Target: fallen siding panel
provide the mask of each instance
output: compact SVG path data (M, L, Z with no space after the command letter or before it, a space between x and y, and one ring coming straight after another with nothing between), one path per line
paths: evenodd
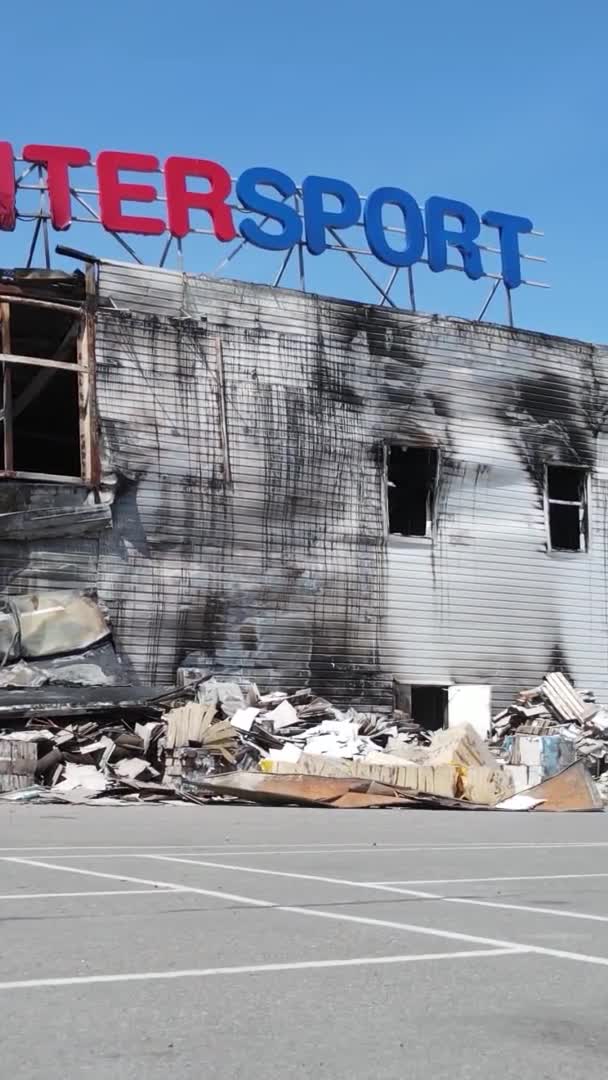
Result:
M32 540L44 538L77 536L97 533L111 527L112 517L110 505L96 504L47 511L31 510L0 514L0 540Z

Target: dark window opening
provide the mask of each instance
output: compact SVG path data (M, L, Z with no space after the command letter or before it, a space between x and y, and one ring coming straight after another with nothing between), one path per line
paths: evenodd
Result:
M10 309L10 352L15 355L59 360L63 362L77 362L77 344L79 320L72 312L65 312L23 303L9 305Z
M583 501L586 475L586 469L573 467L547 466L547 478L548 496L550 500L561 500L579 502Z
M0 416L0 470L10 475L37 476L42 479L58 477L77 480L81 478L81 437L87 454L88 415L86 409L82 427L79 394L81 337L84 327L80 313L52 303L20 302L6 298L0 298L0 381L2 385L2 404ZM2 364L2 354L8 354L12 359Z
M13 467L15 471L79 477L81 472L79 411L77 374L68 371L22 365L11 365L13 452Z
M572 507L555 504L550 504L550 525L551 547L555 549L579 551L581 547L581 525L578 507Z
M446 726L447 718L448 692L446 687L427 685L411 685L411 714L413 719L423 727L429 730L440 730Z
M418 448L395 446L388 446L387 451L387 472L389 533L394 535L413 536L431 536L433 503L437 477L438 459L438 451L434 448Z
M546 477L547 506L549 530L550 550L585 551L587 547L588 532L587 527L587 470L579 467L559 466L547 466Z

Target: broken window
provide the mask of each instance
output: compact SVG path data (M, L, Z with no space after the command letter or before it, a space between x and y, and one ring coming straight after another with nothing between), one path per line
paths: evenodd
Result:
M63 479L74 481L86 478L89 441L88 428L81 413L80 400L89 400L86 385L88 369L85 359L85 320L81 308L75 305L9 296L0 296L0 359L2 363L0 430L0 474L33 479Z
M387 476L389 533L393 535L431 537L432 529L434 496L436 487L438 466L438 451L434 448L405 447L391 444L387 449Z
M588 470L580 467L557 465L547 465L546 470L546 503L550 550L586 551L588 542L587 502Z

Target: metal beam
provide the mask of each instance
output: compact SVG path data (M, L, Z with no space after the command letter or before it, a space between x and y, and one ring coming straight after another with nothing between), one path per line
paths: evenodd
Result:
M13 470L13 437L12 414L12 373L8 364L3 362L3 394L2 403L3 411L2 415L3 423L4 458L3 467L7 470ZM10 309L8 303L2 302L0 306L0 314L1 326L0 330L2 351L4 357L11 347L10 334Z
M484 304L476 321L481 322L500 284L500 280L496 280L493 285L491 290Z
M390 298L385 291L361 263L340 237L334 229L328 227L328 230L337 242L345 251L358 267L363 274L377 290L380 294L389 303L391 307L396 308L397 306Z

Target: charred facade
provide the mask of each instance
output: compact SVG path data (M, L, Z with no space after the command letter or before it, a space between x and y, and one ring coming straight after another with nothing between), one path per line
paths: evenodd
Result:
M249 284L206 279L138 266L103 263L87 276L4 275L0 283L4 362L3 448L0 506L0 583L9 596L41 589L95 590L111 614L116 645L129 681L169 683L184 661L217 673L241 674L268 688L308 685L337 702L380 705L392 702L393 685L436 688L438 693L414 692L440 715L441 689L460 684L492 684L496 705L558 665L578 684L608 695L607 445L608 386L606 348L499 326L402 312Z

